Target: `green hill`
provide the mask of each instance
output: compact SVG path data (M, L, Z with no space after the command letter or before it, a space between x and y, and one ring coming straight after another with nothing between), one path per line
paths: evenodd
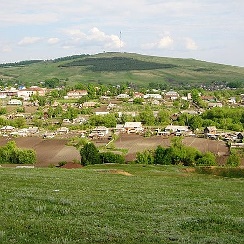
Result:
M244 84L244 68L201 61L190 59L169 58L143 55L128 53L102 53L94 55L77 55L50 60L45 61L37 60L24 61L16 63L4 64L0 64L0 78L4 81L18 81L21 83L35 84L46 79L55 77L61 80L65 80L71 85L80 82L86 83L90 82L110 84L132 83L141 86L148 86L149 83L160 84L164 84L171 87L178 86L198 86L203 85L239 82Z

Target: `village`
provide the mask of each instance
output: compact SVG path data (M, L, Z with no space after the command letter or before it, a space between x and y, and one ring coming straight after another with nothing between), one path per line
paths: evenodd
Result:
M151 90L150 93L144 93L128 90L115 96L105 95L97 96L96 99L89 99L89 91L85 90L70 90L60 99L52 98L51 103L45 103L41 104L41 98L49 99L52 94L52 90L35 86L27 88L23 87L19 89L14 88L4 89L0 91L1 110L5 109L5 113L1 112L3 121L0 129L2 137L11 137L40 136L44 138L51 138L62 135L77 135L94 139L111 138L112 134L118 134L123 133L132 134L166 136L174 135L179 136L194 136L215 139L221 139L235 143L241 143L243 139L243 135L242 131L225 131L212 125L204 127L192 129L190 125L179 123L178 119L182 114L191 116L200 115L207 109L218 108L225 106L236 108L237 107L243 107L244 101L244 94L239 94L239 101L234 97L229 97L224 103L209 95L199 96L205 107L201 107L195 103L189 91L186 96L182 96L177 92L172 90L163 92L159 90ZM142 116L138 116L140 112L139 107L144 105L151 109L156 119L161 108L171 111L168 114L169 118L164 118L164 123L159 123L147 121L139 121ZM95 123L89 123L90 117L97 117L97 119L108 116L110 113L116 118L116 122L109 127L101 121L95 121ZM50 106L54 109L58 107L62 111L56 116L50 115ZM76 110L74 115L65 117L65 113L70 108ZM36 114L42 107L41 114L38 119L45 123L38 123L42 126L37 126L38 122ZM14 126L6 121L19 120L19 125ZM127 103L127 108L122 105ZM89 111L87 114L83 114L85 111Z

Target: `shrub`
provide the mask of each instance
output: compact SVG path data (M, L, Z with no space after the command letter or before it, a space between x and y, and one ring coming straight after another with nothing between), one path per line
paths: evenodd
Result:
M197 160L196 165L201 166L216 166L217 164L216 159L214 154L210 152L206 152L204 155Z
M103 163L110 163L121 164L125 163L125 157L123 155L117 154L110 152L102 152L104 153L100 153L100 156L101 160L99 160Z
M230 155L227 160L226 165L227 166L234 167L238 167L240 164L240 158L238 154L234 151L232 150Z

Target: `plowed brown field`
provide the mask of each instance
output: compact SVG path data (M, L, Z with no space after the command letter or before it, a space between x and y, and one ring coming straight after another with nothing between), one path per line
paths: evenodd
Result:
M21 148L30 148L35 150L37 154L37 162L34 166L41 167L47 167L51 165L57 165L63 161L69 162L76 161L80 161L80 155L78 150L74 147L66 145L67 140L63 139L44 139L37 137L27 137L21 138L10 139L15 141L16 141L17 146ZM115 141L115 147L120 148L128 149L128 152L126 156L126 161L130 161L134 160L136 156L136 152L141 152L147 149L155 149L159 145L167 148L170 144L170 138L165 138L158 136L147 138L138 135L134 135L122 134L119 139ZM203 152L209 151L214 153L219 156L217 158L219 164L224 164L229 154L228 148L225 143L226 142L220 141L190 137L186 137L183 141L184 144L198 149ZM6 138L0 138L0 146L4 145L10 140ZM106 143L105 141L101 141L95 145L99 146Z

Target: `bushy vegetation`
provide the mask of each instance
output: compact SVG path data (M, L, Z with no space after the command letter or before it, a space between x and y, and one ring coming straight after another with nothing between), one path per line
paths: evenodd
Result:
M10 141L4 146L0 147L0 164L34 164L36 161L36 154L34 150L30 149L21 149L17 147L15 142L14 141Z
M81 164L85 166L88 165L100 164L107 163L113 163L120 164L125 163L125 159L123 155L112 153L114 152L102 152L100 153L98 149L92 142L87 142L89 143L84 144L80 151L81 159Z

